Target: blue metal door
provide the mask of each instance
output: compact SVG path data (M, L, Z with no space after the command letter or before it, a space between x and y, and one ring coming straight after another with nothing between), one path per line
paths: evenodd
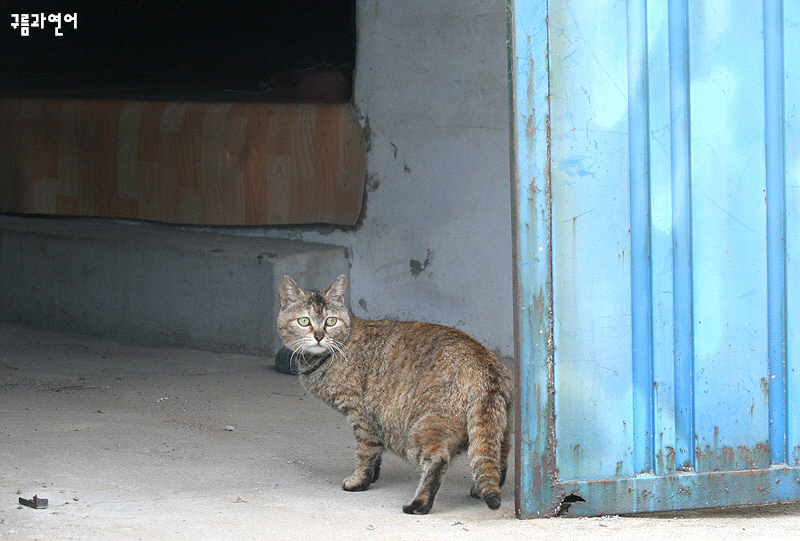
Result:
M510 0L510 67L512 90L512 158L515 180L516 333L520 366L517 455L517 507L520 517L622 513L800 500L800 139L800 2L711 0Z

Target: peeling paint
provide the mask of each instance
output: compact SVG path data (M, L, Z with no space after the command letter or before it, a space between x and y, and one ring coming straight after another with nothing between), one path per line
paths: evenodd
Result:
M666 453L660 450L656 455L656 466L658 472L671 473L675 473L676 469L675 464L675 459L676 455L674 447L670 446L665 446Z
M379 177L375 173L371 173L373 174L368 175L365 181L365 188L368 193L374 192L380 187L381 181Z
M746 470L764 468L769 465L769 445L765 443L758 443L751 448L747 446L741 445L735 447L728 445L707 445L695 448L695 454L697 466L697 470L702 472L711 471Z
M636 512L653 512L706 507L723 507L764 503L797 501L800 478L797 468L776 467L772 468L729 472L712 472L692 474L679 473L661 476L641 476L607 480L564 482L562 488L573 497L569 507L560 514L567 517L582 516L595 516Z
M422 262L411 258L409 265L411 274L415 278L419 277L421 273L427 269L433 262L435 253L432 250L428 249L426 253L426 259Z

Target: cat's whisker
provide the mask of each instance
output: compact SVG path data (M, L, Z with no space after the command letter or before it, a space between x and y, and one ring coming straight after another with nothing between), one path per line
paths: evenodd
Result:
M307 346L304 343L301 347L296 350L293 355L293 360L295 354L299 353L298 361L303 365L310 368L312 366L308 362L305 355Z
M341 354L342 358L348 363L348 359L343 349L344 345L343 343L333 339L330 339L330 348L335 356L336 353Z
M308 368L312 367L311 366L305 356L306 350L308 346L305 342L306 342L306 338L302 337L289 343L287 347L292 350L292 354L289 362L294 362L297 358L298 363Z

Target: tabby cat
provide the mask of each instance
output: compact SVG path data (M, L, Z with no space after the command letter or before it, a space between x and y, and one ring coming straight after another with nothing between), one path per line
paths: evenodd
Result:
M278 317L278 331L283 341L298 360L300 382L307 390L347 416L355 433L355 472L342 483L345 491L365 491L379 476L382 452L387 449L418 465L423 472L414 498L402 507L405 513L425 514L431 509L451 459L462 451L468 451L473 477L471 496L483 499L490 509L498 509L501 503L500 488L505 480L510 442L512 376L493 354L472 338L455 329L427 323L383 320L373 321L357 318L350 313L344 303L345 279L343 274L328 288L320 292L301 290L291 278L283 277L279 289L281 307Z

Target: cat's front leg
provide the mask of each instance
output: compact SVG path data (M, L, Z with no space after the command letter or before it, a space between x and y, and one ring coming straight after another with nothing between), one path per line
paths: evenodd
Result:
M379 435L362 416L350 413L349 417L352 424L356 441L355 452L356 467L352 475L343 481L343 489L347 491L363 491L379 478L382 452L384 451L384 445Z

